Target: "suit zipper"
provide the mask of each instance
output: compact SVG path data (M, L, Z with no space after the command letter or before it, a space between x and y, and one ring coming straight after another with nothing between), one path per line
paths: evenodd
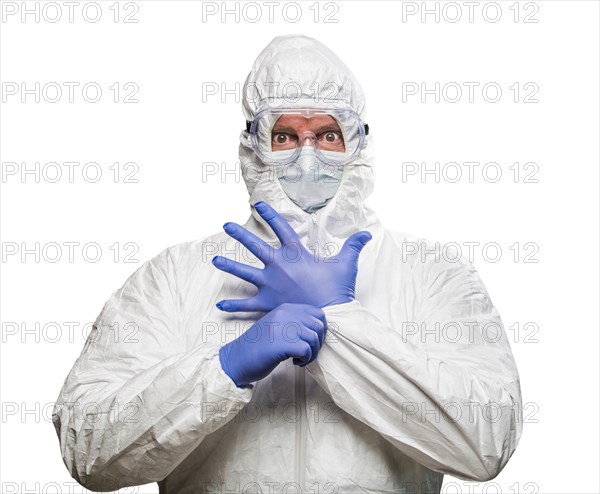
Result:
M306 436L303 422L305 414L306 404L305 379L305 368L297 366L295 376L295 399L300 408L299 412L299 416L296 422L296 477L300 492L304 493L305 475L305 454L306 446L305 444ZM314 248L317 231L317 222L315 213L311 213L311 226L309 240L309 248L315 252L318 253Z
M299 405L299 415L296 421L296 477L300 492L304 492L305 455L305 434L303 421L304 417L306 396L305 393L305 368L297 366L296 369L296 401Z
M310 215L311 219L311 223L310 238L309 248L315 252L319 252L318 251L314 249L314 248L316 241L316 236L318 227L317 226L316 213L311 213Z

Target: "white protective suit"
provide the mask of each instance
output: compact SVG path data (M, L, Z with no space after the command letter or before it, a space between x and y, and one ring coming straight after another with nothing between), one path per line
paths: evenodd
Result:
M513 454L522 432L519 376L502 323L476 270L463 256L455 260L446 251L436 259L434 242L385 229L364 202L374 187L373 131L356 161L345 166L343 180L333 199L316 213L307 214L289 200L271 173L254 173L265 166L254 155L244 130L241 135L240 158L245 177L251 204L261 200L270 204L290 223L305 244L324 253L358 230L369 230L373 237L360 254L355 301L323 308L330 328L317 359L306 367L294 366L289 358L251 389L238 389L219 364L219 347L243 333L262 313L223 313L214 306L218 300L249 297L257 291L254 286L214 267L210 261L216 253L250 264L254 257L224 232L170 247L143 265L107 300L80 355L62 388L53 416L63 458L72 476L90 490L103 491L158 481L162 493L246 492L369 493L438 493L445 474L481 482L497 476ZM275 38L258 57L246 82L264 88L266 83L297 81L310 97L315 96L315 83L329 98L331 81L364 121L366 104L360 86L348 68L324 45L306 36L283 36ZM276 236L254 209L244 226L265 240L276 243ZM257 101L244 98L244 114L249 121L256 110Z

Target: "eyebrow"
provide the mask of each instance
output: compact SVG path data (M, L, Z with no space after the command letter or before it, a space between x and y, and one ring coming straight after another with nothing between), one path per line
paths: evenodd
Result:
M342 132L341 131L340 127L336 124L328 124L318 128L315 132L316 134L319 133L330 131L339 132L337 131Z
M272 130L272 132L283 132L293 134L297 132L296 129L290 127L282 126L278 126L276 125Z

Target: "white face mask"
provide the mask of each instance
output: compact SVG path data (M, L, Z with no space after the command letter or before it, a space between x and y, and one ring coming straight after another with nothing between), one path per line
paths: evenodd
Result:
M308 213L312 213L325 206L334 196L342 181L343 165L331 165L323 162L317 155L312 146L303 146L297 161L286 165L275 165L277 176L284 192L295 204ZM344 153L329 151L320 151L326 158L332 160ZM277 151L272 153L275 157L279 153L283 156L290 151Z

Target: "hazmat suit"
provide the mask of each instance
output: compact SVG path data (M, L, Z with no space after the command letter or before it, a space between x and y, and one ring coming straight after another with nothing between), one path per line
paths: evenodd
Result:
M290 358L250 386L238 387L222 367L219 350L249 329L264 313L222 311L216 305L219 300L253 298L257 287L217 268L210 261L217 255L260 267L252 254L226 232L170 247L145 263L107 300L79 357L64 384L52 415L63 458L72 476L89 490L106 491L158 481L161 493L247 492L372 493L440 493L444 474L481 482L495 477L507 463L520 439L522 428L519 376L502 322L475 268L462 256L441 252L434 242L384 228L365 202L374 184L373 130L369 132L353 162L344 164L340 184L308 213L286 194L280 176L257 156L248 128L240 136L240 157L251 205L262 200L286 220L306 247L326 258L357 231L368 231L372 237L359 254L354 299L322 307L328 325L318 356L305 366ZM324 45L306 36L279 36L258 56L245 83L243 110L247 121L253 122L261 104L274 104L285 96L290 104L305 105L307 97L329 105L331 96L365 121L365 99L359 84L344 63ZM279 240L254 205L244 228L276 247ZM280 92L291 87L300 88L297 102Z

